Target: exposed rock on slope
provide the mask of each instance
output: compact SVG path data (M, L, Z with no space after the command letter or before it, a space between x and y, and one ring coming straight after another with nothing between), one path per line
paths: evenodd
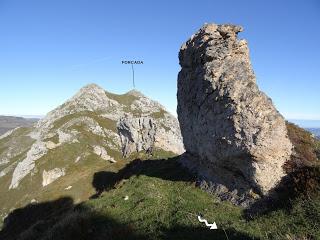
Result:
M225 196L232 191L231 197L239 196L245 198L253 191L260 194L265 194L274 187L284 174L282 167L285 161L290 158L292 146L287 136L287 132L284 120L272 103L271 99L258 89L253 71L250 63L248 46L246 40L237 40L237 33L242 31L242 27L233 25L226 25L206 24L182 46L179 55L180 64L182 68L178 77L178 117L186 150L190 155L184 160L188 166L194 168L199 174L210 182L212 190Z
M156 124L154 122L152 118L148 117L130 118L132 117L124 117L119 120L118 126L118 131L121 139L122 147L122 151L124 156L128 156L133 152L145 151L151 153L155 143Z
M21 161L17 163L17 165L12 174L12 178L11 183L9 187L9 189L16 188L18 187L20 181L32 171L35 167L35 161L39 159L45 155L48 151L43 141L37 141L32 145L30 150L27 152L27 156Z
M115 160L111 157L110 157L104 147L100 146L94 146L93 149L94 153L103 159L114 163L117 161Z
M65 175L65 170L63 169L58 168L54 168L54 169L47 171L45 170L44 169L42 177L43 176L42 186L46 186L50 184L59 178Z
M184 151L179 125L177 119L167 112L162 105L146 97L137 91L131 91L123 95L111 94L93 83L84 87L72 98L49 113L33 127L25 128L19 128L4 136L0 140L0 191L7 194L0 199L0 204L6 212L17 203L29 202L33 199L45 198L44 194L58 195L59 189L63 192L66 187L72 185L72 192L74 198L80 200L89 195L93 173L102 169L112 168L114 162L118 167L128 160L122 156L128 157L132 153L140 152L165 151L180 154ZM45 187L45 194L40 192ZM33 193L27 195L23 192Z
M13 173L13 177L9 189L18 187L20 181L34 169L35 165L35 161L39 159L47 153L48 149L53 149L64 144L69 144L79 142L78 137L82 133L77 129L80 125L84 130L102 138L113 138L105 142L105 146L118 151L121 149L123 155L127 157L133 152L148 151L154 146L180 154L183 150L179 129L166 123L166 119L175 120L174 117L167 113L161 105L147 98L136 91L129 93L127 97L131 103L130 105L124 104L112 98L113 94L107 93L97 85L91 84L81 89L75 96L59 107L51 112L43 119L38 122L35 130L30 133L30 136L36 140L28 152L26 158L19 162ZM162 131L162 136L158 139L173 137L174 145L179 149L173 149L172 146L159 146L155 145L156 124L160 131L165 128L169 131ZM107 152L104 147L93 146L93 152L105 160L109 160L115 162L112 156L108 156ZM46 140L54 137L58 137L58 143L55 144L51 141ZM153 117L153 113L162 113L161 117ZM108 118L108 114L112 114L112 119ZM118 122L118 130L116 128Z

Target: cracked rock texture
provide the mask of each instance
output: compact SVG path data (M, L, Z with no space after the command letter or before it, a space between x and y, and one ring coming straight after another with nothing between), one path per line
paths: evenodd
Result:
M151 153L154 146L155 141L156 129L156 125L153 119L149 117L144 117L132 118L127 116L122 118L121 118L117 126L121 141L122 145L122 152L124 156L129 156L131 153L136 152L144 151L148 153Z
M241 26L206 24L182 46L179 53L181 69L178 76L178 116L184 143L187 153L184 158L184 164L193 169L203 178L207 180L207 184L210 189L226 197L235 198L240 202L256 193L261 195L266 194L274 187L284 175L282 165L291 157L292 145L288 138L284 119L274 106L270 98L260 91L256 83L256 79L250 62L247 41L237 39L237 34L243 30Z

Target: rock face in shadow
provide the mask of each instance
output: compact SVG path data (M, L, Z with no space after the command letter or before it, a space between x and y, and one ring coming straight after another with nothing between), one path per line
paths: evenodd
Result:
M250 63L248 46L246 41L237 39L237 33L243 30L241 26L229 25L206 24L181 47L179 57L181 68L178 77L178 117L187 154L184 157L184 164L193 169L206 181L201 184L224 197L235 201L242 202L251 197L267 194L279 181L284 175L283 164L291 157L292 145L287 136L287 131L284 119L273 105L272 100L260 91L256 83L256 79Z

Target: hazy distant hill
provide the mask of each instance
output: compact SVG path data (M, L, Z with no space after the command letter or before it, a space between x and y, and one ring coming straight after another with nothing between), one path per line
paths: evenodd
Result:
M306 128L307 130L313 134L319 139L320 139L320 128Z
M320 128L320 120L312 120L296 119L288 119L288 121L294 123L303 128Z
M40 119L34 118L27 119L22 117L6 116L0 116L0 135L4 134L4 133L17 127L29 127L33 125L33 123L37 122Z

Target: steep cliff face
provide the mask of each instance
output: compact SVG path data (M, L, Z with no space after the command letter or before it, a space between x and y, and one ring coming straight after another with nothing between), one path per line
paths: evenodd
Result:
M255 76L250 63L248 46L246 41L237 39L237 33L242 31L242 27L233 25L226 25L206 24L181 47L179 57L181 68L178 78L178 115L185 147L189 155L185 160L185 164L194 169L202 176L210 181L213 188L222 193L233 192L242 197L253 191L259 194L265 194L274 187L284 174L282 167L285 161L290 158L292 146L288 138L284 119L275 108L270 98L258 89Z
M120 136L122 147L123 156L127 156L134 152L144 151L148 153L152 153L152 150L155 144L155 134L157 130L156 125L153 119L149 117L142 117L134 118L128 117L124 117L119 120L118 126L118 131Z
M27 202L33 199L39 200L43 199L47 200L54 196L58 196L66 191L77 201L84 199L94 193L91 184L93 174L100 169L111 169L115 170L120 166L126 163L131 154L146 153L150 155L158 151L165 151L174 154L181 154L184 149L177 119L167 112L163 106L145 96L137 91L131 91L122 95L113 94L94 84L90 84L82 88L77 94L60 106L50 112L33 127L19 128L0 137L0 191L7 194L0 198L0 204L3 208L3 212L7 212L11 208Z

